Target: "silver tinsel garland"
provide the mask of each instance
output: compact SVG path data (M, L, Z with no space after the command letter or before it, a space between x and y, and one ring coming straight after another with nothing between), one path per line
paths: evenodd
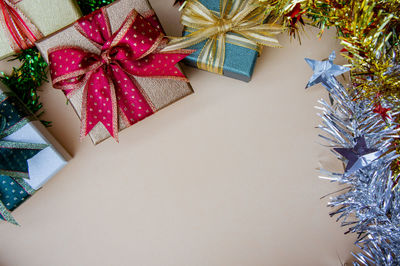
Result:
M329 67L317 67L324 61L306 60L313 67L314 73L313 77L317 76L329 92L330 103L320 99L318 109L323 112L319 115L323 121L319 127L326 134L320 135L337 158L343 161L346 169L341 174L321 169L322 174L321 178L342 184L346 189L338 191L339 195L331 198L328 206L334 209L329 215L335 216L341 225L348 228L348 233L354 233L358 236L355 244L362 251L353 254L357 260L353 265L400 265L400 193L399 188L394 188L391 164L398 156L392 145L394 138L398 138L398 125L394 123L392 119L398 113L389 113L388 120L373 111L374 106L373 102L367 99L357 100L356 96L357 92L352 86L345 88L334 76L329 74ZM383 107L391 108L389 103L381 103ZM334 52L328 60L332 63L334 56ZM362 147L362 141L366 146ZM349 164L353 166L349 169Z

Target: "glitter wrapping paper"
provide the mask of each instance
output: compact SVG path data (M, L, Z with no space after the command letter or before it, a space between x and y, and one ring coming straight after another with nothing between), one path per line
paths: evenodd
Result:
M191 86L187 82L183 81L168 79L144 78L135 76L135 78L144 92L155 108L155 112L193 93ZM78 46L90 52L99 53L99 50L87 39L80 34L73 25L69 26L42 40L36 43L43 56L48 63L48 49L59 46ZM148 14L154 12L150 5L146 0L119 0L110 5L106 9L111 25L112 32L115 32L121 25L131 11L135 9L142 15ZM99 122L89 134L94 144L97 144L111 136L103 125ZM81 117L82 95L82 90L74 95L70 100L71 105L72 105L79 117ZM129 126L123 119L119 119L119 127L120 131Z
M21 182L16 182L12 176L0 175L0 199L9 210L12 211L38 190L61 169L66 166L67 162L70 158L69 154L62 147L38 120L30 119L30 121L24 125L15 132L1 139L3 141L22 142L40 144L45 144L49 145L31 158L27 160L29 173L29 179L21 178ZM21 118L21 120L25 117L33 117L15 96L11 96L10 91L2 84L0 84L0 113L3 115L8 112L13 113ZM22 181L25 185L23 186L19 185Z
M232 44L227 41L226 46L225 60L223 68L223 75L229 77L247 82L250 82L256 62L257 58L259 54L257 51ZM186 64L197 68L197 60L201 50L205 46L206 40L188 48L189 49L196 49L197 51L184 59L183 62ZM219 0L199 0L204 6L213 11L219 11ZM190 33L184 29L183 35L185 36Z
M23 0L15 4L42 33L45 37L46 36L75 21L81 16L81 12L75 0ZM10 41L6 34L4 26L0 25L0 59L13 55L15 53L10 45Z

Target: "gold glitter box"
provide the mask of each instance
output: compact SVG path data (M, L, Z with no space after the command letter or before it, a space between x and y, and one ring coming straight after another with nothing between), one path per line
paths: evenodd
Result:
M193 90L190 84L184 81L168 79L135 77L133 78L138 82L142 89L154 107L156 112L193 93ZM99 53L99 50L87 39L78 32L72 24L43 39L36 43L36 45L48 63L48 49L59 46L78 46L90 52ZM112 32L117 31L133 8L141 14L147 14L154 11L147 0L118 0L106 7L107 12L111 23ZM98 123L89 134L89 135L95 145L110 137L110 135L102 123ZM79 92L75 93L70 102L79 117L81 117L82 94L83 88ZM120 131L130 126L119 117L119 129ZM77 137L80 135L77 132Z

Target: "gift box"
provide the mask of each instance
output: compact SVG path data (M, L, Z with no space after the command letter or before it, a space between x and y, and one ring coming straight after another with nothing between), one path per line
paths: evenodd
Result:
M35 41L54 32L63 27L77 20L81 15L80 9L74 0L2 0L0 4L1 11L0 16L0 59L7 57L23 49L33 47Z
M181 50L166 52L162 50L166 43L161 26L153 10L147 0L118 0L113 3L80 19L75 23L36 43L43 56L50 64L53 87L63 90L72 106L81 120L81 137L89 135L95 145L111 136L118 140L118 132L138 122L169 105L193 93L192 89L177 63L193 51Z
M45 128L25 107L3 84L0 84L0 218L8 221L17 224L10 213L38 190L51 178L66 165L70 157L64 149L49 133Z
M251 80L256 61L263 45L274 47L280 47L279 43L273 36L282 31L281 25L265 24L268 14L268 10L259 5L257 8L257 1L225 0L194 0L186 2L183 8L181 21L184 26L183 37L173 39L171 47L187 48L197 50L182 61L186 64L200 69L212 72L247 82ZM245 10L249 10L248 15L244 16L236 15ZM227 6L224 12L220 10L222 6Z
M251 80L256 62L259 55L258 50L250 49L235 45L228 42L226 44L226 50L225 59L223 67L223 75L232 78L247 82ZM207 41L203 41L195 45L188 47L197 51L195 52L184 59L183 61L186 65L208 71L198 66L198 60L200 53L206 42ZM184 36L188 35L190 32L185 30L183 33Z

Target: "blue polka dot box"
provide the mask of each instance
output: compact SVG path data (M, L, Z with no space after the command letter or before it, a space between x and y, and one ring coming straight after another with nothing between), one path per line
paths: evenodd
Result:
M11 213L13 211L38 190L51 178L66 165L70 157L64 149L49 133L46 129L25 107L16 96L11 93L4 85L0 84L0 219L4 220L13 224L18 224Z

